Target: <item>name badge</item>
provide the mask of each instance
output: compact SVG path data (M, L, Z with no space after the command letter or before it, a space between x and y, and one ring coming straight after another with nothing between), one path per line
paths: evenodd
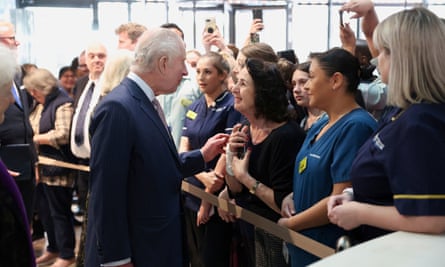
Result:
M188 99L184 98L183 98L180 100L180 104L181 102L182 106L187 107L191 104L192 104L192 101Z
M307 157L304 157L299 163L299 168L298 170L300 175L306 168L307 166Z
M186 112L186 117L192 120L196 119L197 115L198 114L192 111L193 110L188 110L187 114Z

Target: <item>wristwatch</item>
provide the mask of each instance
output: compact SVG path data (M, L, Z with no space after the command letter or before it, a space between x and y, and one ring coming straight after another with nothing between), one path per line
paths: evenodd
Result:
M254 195L255 195L257 189L260 184L260 183L257 179L255 183L249 190L249 192Z

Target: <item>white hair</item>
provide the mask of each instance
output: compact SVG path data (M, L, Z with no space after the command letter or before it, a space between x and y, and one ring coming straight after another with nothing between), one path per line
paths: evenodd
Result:
M7 47L3 45L0 45L0 88L4 88L3 87L8 85L13 81L15 74L17 71L19 67L15 57L13 51Z
M155 63L160 57L165 56L169 59L175 58L181 54L182 50L185 55L185 48L183 40L174 32L168 29L162 28L155 28L145 31L139 40L135 50L135 60L131 68L132 71L143 72L151 71L155 67Z

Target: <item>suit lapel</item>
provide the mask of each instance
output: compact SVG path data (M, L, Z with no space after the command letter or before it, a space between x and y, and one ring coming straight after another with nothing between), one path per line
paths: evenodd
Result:
M158 129L162 136L168 145L169 149L175 157L178 163L180 163L177 150L170 133L166 129L152 103L137 84L130 80L131 79L126 78L123 83L132 83L126 88L137 88L137 90L129 90L130 94L134 97L139 104L139 106L142 110Z

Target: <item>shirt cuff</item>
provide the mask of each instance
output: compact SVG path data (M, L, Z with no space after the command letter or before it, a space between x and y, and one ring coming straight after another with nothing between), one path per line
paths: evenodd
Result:
M99 265L102 267L110 267L123 265L131 262L131 258L127 258L122 260L116 261L106 263Z

